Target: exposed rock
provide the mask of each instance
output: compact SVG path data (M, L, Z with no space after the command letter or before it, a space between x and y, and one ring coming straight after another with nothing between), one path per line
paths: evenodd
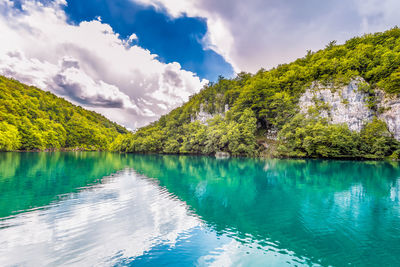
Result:
M207 124L207 121L212 118L214 117L214 115L209 113L205 111L204 110L202 104L200 107L200 111L196 114L194 118L191 118L191 122L198 121L199 121L203 124Z
M385 93L381 90L376 90L377 106L380 113L378 116L378 118L386 122L389 130L394 135L395 139L400 140L400 99L395 96L390 96Z
M217 115L221 115L223 116L225 112L229 110L229 109L228 105L225 105L223 111L214 114L208 113L210 112L205 111L204 106L202 103L200 106L200 110L195 116L191 118L191 122L198 121L203 124L207 125L207 121Z
M311 108L318 109L319 117L328 118L332 124L346 123L351 131L360 131L366 123L370 122L376 116L387 124L389 130L397 140L400 140L400 97L386 94L382 89L374 89L374 97L377 109L377 112L368 107L367 99L368 95L359 88L361 83L366 83L362 78L355 78L348 85L336 88L332 85L325 86L315 81L299 99L300 112L307 114Z
M319 117L328 118L332 124L337 124L346 123L349 127L350 130L356 131L360 131L364 125L372 120L374 113L370 108L368 108L366 100L367 94L359 90L359 84L365 82L360 78L358 78L353 80L346 86L339 87L337 88L332 85L325 86L317 82L313 83L300 98L299 103L300 111L306 114L311 107L319 109Z
M216 152L215 157L218 158L229 158L230 156L231 155L227 152Z
M265 135L265 137L269 140L277 140L278 133L278 129L274 128L271 128L270 130L269 128Z

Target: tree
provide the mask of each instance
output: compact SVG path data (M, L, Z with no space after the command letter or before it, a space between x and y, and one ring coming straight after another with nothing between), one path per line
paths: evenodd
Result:
M18 130L16 127L5 122L0 122L0 151L11 151L19 149L21 145L21 138L19 134Z

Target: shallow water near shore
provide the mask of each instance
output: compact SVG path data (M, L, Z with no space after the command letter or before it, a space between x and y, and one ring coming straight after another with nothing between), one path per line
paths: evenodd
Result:
M51 152L47 153L0 153L0 266L58 266L62 265L87 266L308 266L400 266L400 167L398 162L362 161L251 159L238 158L220 159L202 156L142 155L99 152Z

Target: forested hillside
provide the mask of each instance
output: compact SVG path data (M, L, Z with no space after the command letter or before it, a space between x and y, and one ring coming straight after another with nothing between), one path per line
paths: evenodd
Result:
M127 132L126 129L110 121L103 116L94 112L86 110L48 92L46 92L34 87L25 85L17 81L0 76L0 151L23 150L38 150L68 148L75 148L91 150L101 150L108 149L109 144L119 135Z
M346 124L330 124L326 118L319 116L319 110L310 111L309 114L300 114L298 102L301 95L316 81L323 84L345 85L358 76L366 82L362 89L368 97L368 105L378 117L380 111L374 103L377 88L394 97L400 93L400 29L394 28L385 32L352 38L342 45L337 45L335 41L328 44L325 49L315 52L308 51L305 56L289 64L284 64L267 71L262 69L255 74L241 73L234 79L221 78L215 83L211 83L190 99L187 103L133 134L118 137L112 145L113 150L132 152L183 153L211 154L217 151L225 151L235 155L257 156L267 150L275 156L328 157L356 157L379 158L398 155L399 142L393 138L393 134L389 132L387 125L377 117L370 121L365 123L362 132L351 131ZM207 122L199 119L204 114L211 114Z

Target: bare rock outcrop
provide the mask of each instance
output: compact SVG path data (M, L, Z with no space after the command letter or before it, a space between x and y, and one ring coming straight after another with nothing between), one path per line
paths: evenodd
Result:
M318 82L314 82L301 96L299 100L300 113L307 114L313 110L317 112L321 118L328 118L329 122L333 124L347 124L350 130L360 132L366 123L371 122L374 116L384 121L387 125L389 130L397 140L400 140L400 98L392 95L388 95L379 89L374 89L374 101L376 109L369 108L368 97L371 97L360 87L368 84L361 78L354 78L349 84L344 86L324 85Z

